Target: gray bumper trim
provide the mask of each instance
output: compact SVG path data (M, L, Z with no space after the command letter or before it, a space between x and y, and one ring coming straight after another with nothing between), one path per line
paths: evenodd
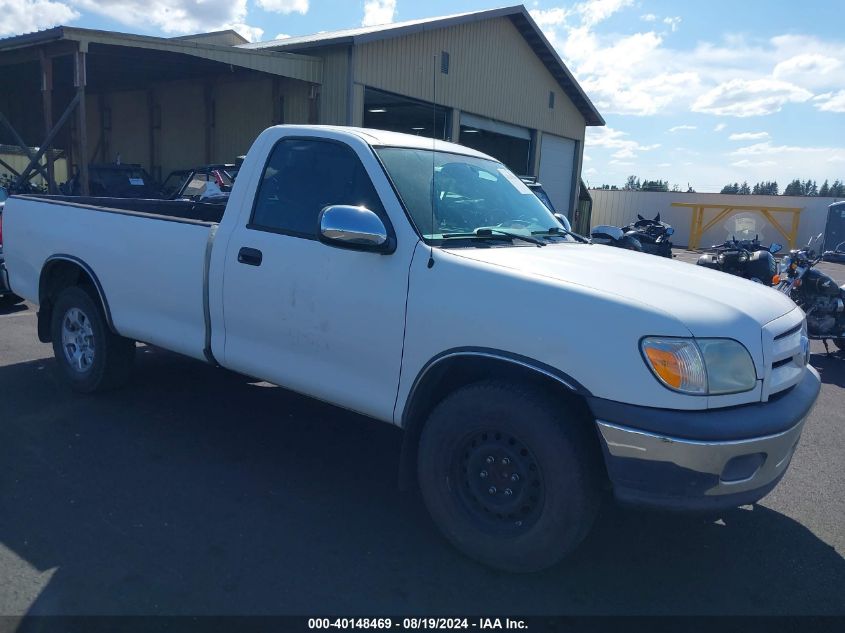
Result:
M634 459L647 462L668 462L690 471L717 477L719 482L702 493L709 496L732 494L761 488L778 479L787 468L802 431L804 423L803 418L799 423L784 432L757 438L732 441L699 441L675 438L625 427L599 420L597 424L611 457ZM764 453L766 459L749 477L740 480L724 481L721 476L728 462L737 457Z

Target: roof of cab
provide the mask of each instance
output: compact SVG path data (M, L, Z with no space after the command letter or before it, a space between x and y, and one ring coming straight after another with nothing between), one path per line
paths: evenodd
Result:
M466 146L450 142L409 134L378 129L343 126L313 125L286 125L277 127L286 128L294 128L305 131L310 130L329 130L354 135L371 145L376 147L383 146L431 150L460 154L500 162L495 158Z

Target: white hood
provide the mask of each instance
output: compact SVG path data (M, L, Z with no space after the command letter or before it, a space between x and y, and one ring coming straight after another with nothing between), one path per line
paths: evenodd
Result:
M558 243L541 248L533 247L472 248L450 249L452 254L531 275L554 279L562 283L588 287L597 291L640 302L678 319L697 337L718 337L733 336L743 338L756 332L758 342L762 326L797 308L790 299L773 289L732 275L652 255L606 246L569 243Z

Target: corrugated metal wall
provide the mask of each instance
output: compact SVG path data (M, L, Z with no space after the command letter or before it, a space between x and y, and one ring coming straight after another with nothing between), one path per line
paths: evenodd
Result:
M687 246L691 227L692 209L671 206L673 202L703 204L764 205L770 207L788 207L801 208L797 244L805 243L812 236L824 231L828 206L839 199L833 198L811 197L670 193L591 189L590 193L593 198L592 226L603 224L623 226L635 220L638 213L650 218L659 212L662 219L672 225L675 230L672 240L675 245ZM734 217L743 216L754 222L754 231L759 230L761 242L778 242L786 245L781 235L760 214L740 211L704 233L700 245L705 246L724 241L737 226ZM777 220L788 230L791 224L791 213L774 213ZM717 214L717 210L706 210L704 218L705 224Z
M310 83L285 78L255 75L248 77L223 77L211 83L211 93L214 104L214 126L211 138L210 162L233 163L237 156L245 154L259 133L279 121L281 103L284 107L283 120L287 123L308 123ZM154 102L160 108L160 126L154 130L155 163L164 179L171 170L193 167L207 162L206 143L205 83L198 81L182 81L156 85L153 89ZM109 151L105 162L114 162L119 152L123 163L140 163L151 172L150 159L149 105L147 91L113 92L104 96L106 105L111 109L112 129L107 134ZM89 151L93 154L101 134L98 96L88 96ZM102 161L98 152L94 162Z
M321 49L318 54L323 58L323 83L321 87L320 116L320 123L331 125L347 125L347 106L348 64L349 47L343 46Z
M557 82L507 17L428 31L359 45L355 52L355 79L357 83L427 101L432 101L432 79L436 70L437 90L437 103L475 114L579 140L584 138L585 120ZM441 50L450 54L449 75L441 74L439 68ZM555 107L551 110L548 106L550 90L555 92Z

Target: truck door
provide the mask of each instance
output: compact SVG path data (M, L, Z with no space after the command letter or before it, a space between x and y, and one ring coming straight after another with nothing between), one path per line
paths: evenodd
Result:
M226 367L385 420L391 420L398 384L403 340L409 264L417 240L399 239L394 253L382 254L335 248L318 240L318 216L324 207L337 204L363 206L378 214L395 237L382 199L402 210L382 173L380 197L361 158L379 170L371 151L326 138L283 138L273 146L258 183L249 218L234 229L227 247L223 287Z

